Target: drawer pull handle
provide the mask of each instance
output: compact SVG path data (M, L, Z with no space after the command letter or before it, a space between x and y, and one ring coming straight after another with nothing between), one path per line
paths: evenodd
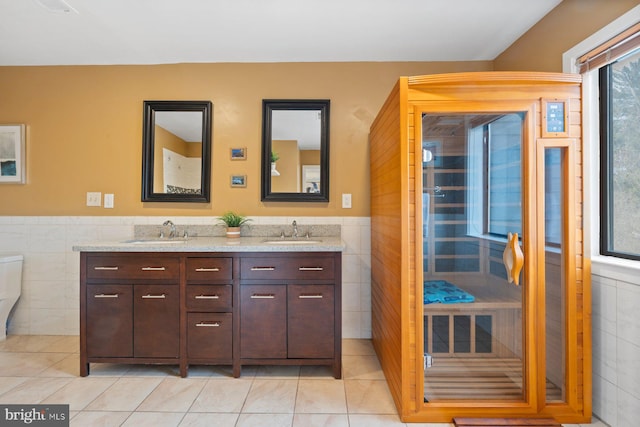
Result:
M220 323L219 322L209 323L204 322L200 322L195 325L197 327L220 327Z
M165 299L166 297L166 295L165 294L157 295L148 294L142 296L142 299Z
M322 271L325 269L322 267L299 267L299 271Z
M142 267L141 270L144 271L164 271L167 269L164 267Z
M220 270L219 268L215 267L211 268L196 268L195 271L198 272L219 272Z
M117 298L120 296L117 294L96 294L95 293L94 298Z
M249 298L254 299L275 299L275 295L273 294L254 294Z
M110 271L116 271L120 268L117 266L96 266L95 265L94 270L103 271L105 270Z
M196 294L195 299L219 299L219 296L217 295L197 295Z
M275 267L253 267L252 266L251 271L275 271Z
M299 294L299 299L322 299L324 295L320 294L301 294L300 296Z

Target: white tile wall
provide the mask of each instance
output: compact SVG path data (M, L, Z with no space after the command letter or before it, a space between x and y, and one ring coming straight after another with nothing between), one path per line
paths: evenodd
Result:
M640 416L640 274L633 274L610 265L594 263L592 282L593 301L592 308L593 332L593 410L594 414L611 426L622 427L635 427Z
M18 252L25 256L23 275L22 295L10 317L8 334L52 334L74 335L79 333L79 255L71 249L74 244L95 241L117 241L132 238L134 224L158 224L169 218L178 224L217 224L215 217L22 217L0 216L0 252ZM594 263L594 273L592 277L593 301L593 413L611 426L626 427L635 426L640 414L640 274L618 274ZM267 224L290 224L295 218L301 226L307 223L340 224L346 247L343 257L343 338L371 338L371 303L370 272L371 268L370 217L253 217L254 223Z
M132 238L134 224L160 224L170 218L175 224L218 224L216 217L68 217L0 216L0 252L16 252L24 255L22 294L9 319L8 334L75 335L79 333L79 255L71 249L75 244L99 241L119 241ZM343 256L343 338L371 338L370 267L370 218L364 217L252 217L254 224L289 224L295 219L302 228L306 224L341 224L342 236L346 246Z

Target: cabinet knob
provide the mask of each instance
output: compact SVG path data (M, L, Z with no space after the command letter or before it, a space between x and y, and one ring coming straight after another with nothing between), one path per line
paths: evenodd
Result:
M220 269L215 267L211 268L206 268L202 267L204 268L196 268L195 271L198 272L219 272L220 270Z
M164 267L142 267L141 270L144 271L164 271L167 269Z
M325 269L322 267L299 267L298 270L301 271L322 271Z
M251 271L275 271L275 267L253 267L252 266Z
M117 266L96 266L95 265L94 270L103 271L105 270L110 271L116 271L120 268Z
M300 299L322 299L324 295L320 294L301 294L297 297Z

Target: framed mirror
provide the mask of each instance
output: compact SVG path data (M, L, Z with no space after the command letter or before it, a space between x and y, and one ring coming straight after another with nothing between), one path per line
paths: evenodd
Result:
M278 201L329 202L329 122L330 100L263 100L262 157L262 178L261 201Z
M142 202L210 202L212 106L211 101L144 101L142 187Z

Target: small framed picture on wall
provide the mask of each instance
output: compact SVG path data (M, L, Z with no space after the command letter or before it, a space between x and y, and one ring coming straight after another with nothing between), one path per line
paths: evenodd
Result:
M246 160L246 147L242 147L244 148L231 148L230 151L230 156L231 160Z
M5 183L24 184L26 181L25 133L25 125L20 124L16 125L0 125L0 183Z
M246 187L246 182L247 176L245 175L231 175L230 184L231 187Z

